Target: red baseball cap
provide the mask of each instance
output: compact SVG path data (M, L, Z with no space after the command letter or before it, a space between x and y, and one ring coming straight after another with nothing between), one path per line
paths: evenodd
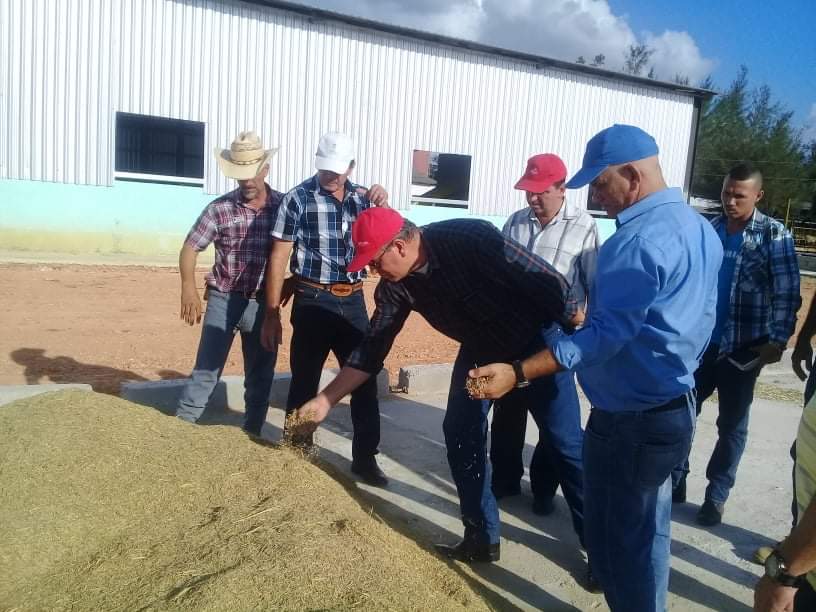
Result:
M527 163L527 167L524 176L515 184L515 189L536 193L541 193L555 183L566 179L567 169L562 160L557 156L553 154L540 154L530 158Z
M351 262L347 267L347 272L356 272L364 268L377 254L379 250L393 240L403 227L403 218L395 209L384 207L371 207L361 213L352 226L352 240L355 250L355 254Z

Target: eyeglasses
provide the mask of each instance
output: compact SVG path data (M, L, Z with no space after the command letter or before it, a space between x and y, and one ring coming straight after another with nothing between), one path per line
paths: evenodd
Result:
M381 260L388 250L394 245L393 241L388 243L377 256L369 262L368 266L373 269L379 269L381 264Z

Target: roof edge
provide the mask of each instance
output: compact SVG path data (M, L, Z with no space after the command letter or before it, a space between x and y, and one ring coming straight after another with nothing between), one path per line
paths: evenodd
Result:
M311 20L333 21L356 27L440 44L505 58L519 60L532 64L538 69L550 67L581 74L585 74L686 94L697 98L708 99L718 94L714 91L620 72L536 55L509 49L403 27L317 8L283 0L240 0L245 3L269 7L302 15Z

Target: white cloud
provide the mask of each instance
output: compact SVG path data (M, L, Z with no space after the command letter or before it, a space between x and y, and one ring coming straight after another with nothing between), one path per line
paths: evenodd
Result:
M304 3L335 11L394 24L568 61L574 61L582 55L589 63L596 54L606 55L605 67L619 71L623 66L625 54L630 45L645 43L655 50L652 61L659 79L672 80L676 74L687 75L692 84L709 74L715 62L702 56L694 40L688 33L667 30L660 34L645 33L641 36L635 35L624 16L615 15L606 0L451 0L444 2L436 0L302 0Z

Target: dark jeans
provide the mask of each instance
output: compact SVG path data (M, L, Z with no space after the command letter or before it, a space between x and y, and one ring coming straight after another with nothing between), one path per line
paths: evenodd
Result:
M290 353L290 365L292 376L287 402L286 412L290 413L317 395L321 372L329 352L333 352L341 366L363 338L369 325L363 292L358 290L346 297L338 297L327 291L297 283L295 291L291 319L293 330ZM377 453L380 436L380 425L376 375L372 377L351 394L351 416L354 429L352 445L352 455L354 462L370 462Z
M799 588L794 599L794 612L813 612L816 608L816 590L808 583L804 586Z
M562 372L556 375L545 388L540 388L534 402L530 395L514 391L508 397L494 404L491 428L491 445L490 456L493 468L493 488L517 489L524 472L523 453L527 423L527 411L531 413L539 429L539 436L530 465L531 488L535 498L545 500L553 498L564 474L561 464L563 460L578 466L578 482L583 478L580 472L581 443L583 432L580 427L580 411L573 373ZM547 333L547 344L551 345L557 338L551 338L549 334L562 335L561 329L556 326Z
M676 408L663 411L635 412L611 412L593 408L586 429L584 443L584 536L590 567L603 590L611 611L646 612L665 610L670 566L671 471L688 453L694 430L694 397L690 391Z
M491 403L486 400L475 400L470 398L465 387L468 371L476 365L473 355L463 345L460 349L454 364L443 428L449 466L459 496L461 513L466 538L472 538L486 544L499 543L500 534L498 509L495 498L491 490L491 466L487 459L487 416Z
M718 345L711 345L707 350L695 375L695 383L697 394L697 414L699 415L703 403L717 389L719 401L719 415L717 420L718 438L713 452L708 464L706 474L709 483L704 498L718 504L725 504L734 485L738 466L747 442L750 407L753 401L754 389L760 368L745 372L732 365L727 358L717 359L719 349ZM688 457L674 472L673 479L676 486L679 481L685 478L689 470Z
M180 418L195 423L203 413L213 391L219 380L232 344L236 330L240 330L245 374L245 417L243 429L258 436L266 418L278 349L267 351L261 345L260 332L264 316L264 306L262 301L247 298L237 293L224 293L210 288L196 360L191 376L181 394L176 414Z
M490 456L493 470L492 482L498 487L517 488L524 471L522 457L528 410L532 415L539 429L539 440L535 449L530 468L531 485L534 497L544 499L551 498L560 483L570 509L574 527L579 538L583 539L583 480L582 457L583 434L580 421L580 409L573 372L561 372L554 375L533 380L528 387L514 390L495 403L492 423ZM544 343L537 340L529 354L543 347Z

